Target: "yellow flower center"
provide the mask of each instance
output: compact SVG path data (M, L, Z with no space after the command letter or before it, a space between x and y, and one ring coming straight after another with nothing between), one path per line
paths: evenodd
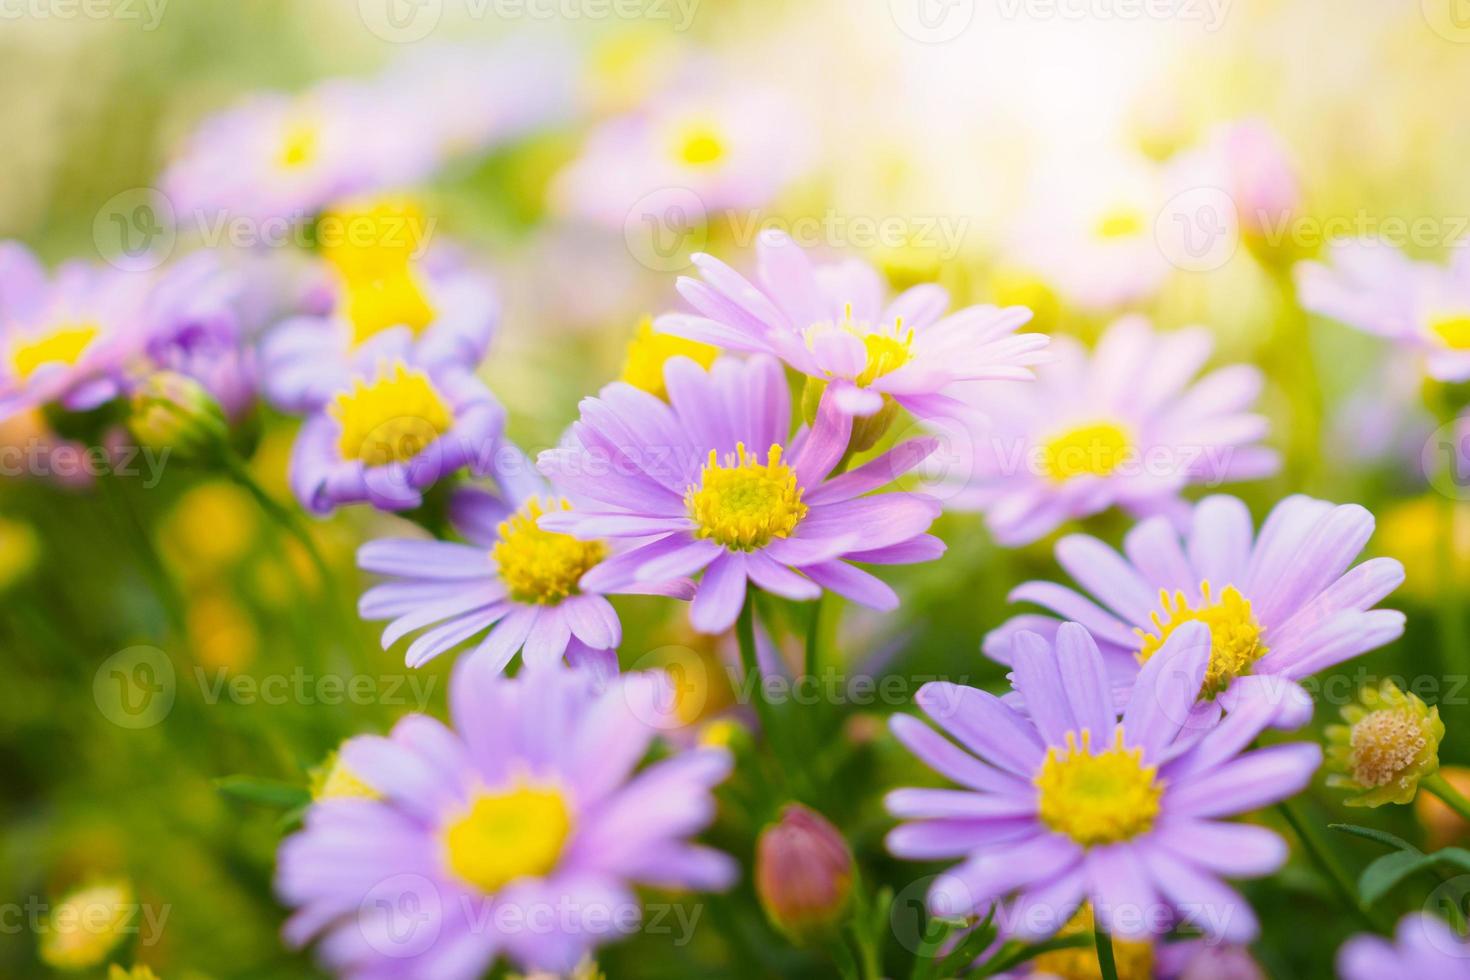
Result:
M301 168L309 165L317 159L319 152L319 130L315 125L297 122L289 127L282 138L277 155L277 162L284 169L288 170Z
M42 335L21 340L11 347L11 362L14 373L21 379L27 379L42 367L49 364L76 365L100 333L100 327L92 323L63 324Z
M1459 351L1470 350L1470 313L1461 313L1437 318L1431 321L1430 329L1447 347Z
M782 461L782 447L775 443L769 449L767 463L759 464L756 456L748 454L742 442L737 445L736 458L721 462L716 451L711 450L698 487L691 486L685 495L688 513L697 526L697 535L734 550L751 551L764 547L773 539L789 537L807 512L794 470Z
M452 411L427 375L418 369L410 370L399 361L389 370L382 370L372 383L356 380L351 391L338 394L328 410L340 425L339 450L342 458L359 460L370 467L407 462L448 431L453 423Z
M1054 482L1061 483L1083 476L1103 478L1111 475L1126 461L1132 451L1131 438L1120 425L1110 422L1097 422L1074 427L1044 441L1041 446L1041 467L1044 475Z
M1101 980L1101 974L1093 944L1084 947L1065 949L1048 952L1034 958L1032 962L1031 974L1070 980ZM1117 980L1149 980L1153 975L1153 945L1146 941L1133 941L1113 937L1112 942ZM1058 938L1082 935L1092 938L1094 930L1094 914L1090 903L1084 903L1073 917L1058 933Z
M1352 726L1350 737L1350 764L1352 778L1364 788L1371 789L1394 782L1407 770L1414 766L1419 754L1428 743L1417 718L1411 710L1389 708L1372 711Z
M726 149L723 137L717 128L707 123L694 123L685 126L681 129L675 141L674 155L679 162L691 167L706 167L717 163L725 157Z
M543 530L538 525L538 518L547 510L571 510L570 502L550 500L545 508L540 500L531 497L518 512L499 525L499 540L492 549L492 556L513 600L524 603L554 605L577 592L580 578L606 557L608 552L606 545L599 541L582 541L568 534Z
M348 280L346 284L346 313L353 330L353 344L359 344L385 330L399 326L407 326L416 337L434 321L436 313L412 269L405 268L397 272L380 278Z
M1199 621L1210 627L1211 653L1201 696L1209 699L1221 692L1237 677L1249 672L1254 663L1269 651L1261 639L1264 631L1254 617L1251 603L1233 586L1227 586L1215 600L1208 581L1199 586L1203 600L1199 608L1191 607L1182 590L1171 596L1162 589L1160 593L1161 613L1151 614L1155 630L1151 633L1136 629L1142 643L1136 658L1144 664L1162 647L1174 630L1184 623Z
M448 868L462 880L489 894L518 879L545 876L555 868L572 829L572 815L563 794L553 787L521 785L507 792L479 794L467 812L442 830Z
M712 365L720 352L717 347L654 331L651 317L644 317L639 324L635 338L629 343L621 375L621 380L665 400L667 396L663 370L666 362L677 355L689 357L707 369Z
M1141 233L1145 226L1144 216L1136 207L1120 206L1108 210L1099 217L1096 226L1096 232L1099 237L1106 239L1116 239L1135 236Z
M812 324L803 335L809 347L814 347L818 337L835 329L862 340L866 355L863 369L852 379L858 385L865 386L905 365L912 358L912 346L915 334L913 329L905 329L901 318L896 319L892 325L876 327L854 321L852 304L845 304L843 319L835 325L829 321Z
M1150 830L1160 810L1163 785L1157 778L1157 768L1143 765L1142 748L1124 749L1122 729L1117 730L1112 748L1093 754L1090 730L1082 731L1079 745L1076 733L1068 733L1066 754L1051 748L1035 781L1039 791L1039 816L1047 826L1084 846L1108 844L1130 839Z

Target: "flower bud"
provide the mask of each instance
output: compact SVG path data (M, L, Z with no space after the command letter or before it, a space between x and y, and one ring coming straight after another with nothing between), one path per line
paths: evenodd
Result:
M228 426L220 405L198 381L181 374L166 371L154 373L133 393L128 428L143 447L173 453L186 461L211 458L220 452L228 435Z
M797 943L825 934L842 920L847 909L853 885L854 863L850 849L836 828L819 813L794 802L784 807L778 820L761 831L756 848L756 890L770 922Z
M1439 768L1438 748L1445 729L1437 711L1412 694L1403 692L1391 680L1384 680L1378 687L1364 687L1357 702L1340 710L1346 724L1326 727L1328 767L1337 771L1327 777L1327 785L1354 791L1360 794L1345 801L1347 805L1376 807L1388 803L1404 804L1413 801L1421 779L1435 773Z

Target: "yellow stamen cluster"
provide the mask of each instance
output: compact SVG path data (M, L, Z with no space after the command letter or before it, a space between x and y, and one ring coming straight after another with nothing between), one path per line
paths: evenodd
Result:
M499 540L492 549L492 556L512 598L519 602L554 606L578 591L578 583L584 574L607 556L607 546L599 541L582 541L568 534L543 530L538 525L538 518L548 510L571 510L570 502L550 500L545 503L531 497L518 512L499 525Z
M1459 351L1470 350L1470 313L1460 313L1438 317L1431 321L1429 330L1449 348Z
M808 512L794 470L782 461L783 448L777 443L769 448L766 464L760 464L742 443L737 445L736 458L721 462L716 451L711 450L698 487L689 487L685 501L689 515L697 526L696 535L734 550L751 551L764 547L774 539L789 537Z
M369 467L408 462L450 429L454 421L451 408L425 373L396 362L370 383L357 379L351 391L338 394L328 410L340 427L338 446L342 458L361 461Z
M100 327L92 323L61 324L44 334L19 340L11 348L10 357L13 373L21 379L28 378L45 365L54 364L73 366L78 363L100 333Z
M1124 428L1114 422L1096 422L1073 427L1041 442L1041 473L1055 483L1064 483L1077 477L1088 476L1102 478L1110 476L1125 462L1132 451L1132 440Z
M277 163L281 168L289 170L302 168L310 165L318 158L320 149L320 131L315 125L304 122L297 122L288 127L281 140L277 156Z
M727 154L724 138L718 128L707 122L699 122L685 125L679 130L674 142L674 156L677 161L690 167L706 167L719 163Z
M1136 236L1142 233L1146 225L1144 216L1137 208L1126 206L1118 206L1107 211L1098 218L1095 231L1098 236L1105 239L1116 239Z
M1326 779L1330 786L1359 791L1360 795L1345 801L1349 806L1377 806L1387 803L1405 804L1413 800L1421 779L1439 770L1438 749L1445 730L1436 707L1429 707L1415 695L1402 691L1389 679L1375 687L1369 685L1360 692L1358 702L1340 710L1346 725L1331 725L1326 728L1328 766L1336 771Z
M1071 980L1101 980L1101 972L1093 944L1089 942L1086 946L1052 951L1033 958L1030 974ZM1113 937L1112 942L1117 980L1150 980L1153 976L1154 957L1152 944L1146 941L1132 941ZM1058 937L1085 936L1091 938L1094 932L1094 913L1090 903L1084 903L1077 912L1057 934Z
M547 876L556 866L572 830L572 813L562 792L555 787L523 784L505 792L480 794L462 816L448 824L441 833L447 867L459 878L486 893L494 893L517 879Z
M1160 592L1161 611L1151 615L1155 630L1151 633L1136 628L1142 644L1137 654L1140 663L1145 663L1159 650L1178 627L1187 622L1202 622L1211 629L1211 652L1201 696L1209 699L1221 692L1237 677L1249 673L1254 663L1269 651L1262 641L1263 629L1255 619L1251 603L1233 586L1227 586L1220 594L1218 600L1213 597L1210 583L1206 581L1199 586L1203 602L1198 608L1191 607L1183 591L1176 591L1172 597L1165 590Z
M844 331L860 339L864 345L866 356L864 368L853 380L860 386L865 386L907 364L912 356L912 349L915 333L912 328L904 329L902 318L897 318L891 326L872 327L854 321L852 304L845 304L844 319L838 326Z
M651 317L644 317L639 324L634 339L629 343L621 374L621 380L662 399L668 399L664 376L664 366L669 359L678 356L688 357L707 369L713 364L720 351L716 347L667 334L656 332L653 328Z
M1039 815L1044 824L1084 846L1108 844L1130 839L1150 830L1159 812L1163 785L1158 779L1156 767L1143 765L1142 748L1125 749L1122 730L1118 728L1112 747L1097 753L1092 752L1090 731L1083 730L1079 740L1076 733L1068 733L1066 753L1051 747L1034 784L1039 788Z

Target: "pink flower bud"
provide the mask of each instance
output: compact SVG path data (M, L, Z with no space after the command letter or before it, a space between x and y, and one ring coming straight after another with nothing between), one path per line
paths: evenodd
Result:
M838 924L846 912L853 884L854 864L850 849L836 828L819 813L794 802L784 807L777 822L767 826L758 837L756 859L756 887L761 902L771 922L796 943L815 937Z

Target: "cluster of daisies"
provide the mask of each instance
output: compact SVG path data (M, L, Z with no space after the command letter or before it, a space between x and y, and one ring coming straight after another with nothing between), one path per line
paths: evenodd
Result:
M1248 364L1212 368L1209 328L1161 331L1135 315L1112 322L1093 346L1025 331L1029 309L980 305L954 309L945 288L925 282L895 294L870 262L816 255L773 230L728 263L706 254L669 291L669 309L631 342L624 377L584 400L559 445L531 457L505 437L505 411L478 374L501 318L496 288L470 257L428 234L423 210L396 191L526 123L460 107L423 114L425 77L473 93L494 91L493 59L447 58L360 85L255 100L206 124L163 180L178 213L299 214L319 226L361 230L292 256L195 253L154 272L68 264L49 272L20 245L0 246L0 417L89 418L105 444L129 399L174 397L183 433L205 404L235 422L264 404L300 419L288 482L302 509L318 516L355 504L404 515L416 533L365 543L357 562L376 578L358 607L415 668L457 649L449 726L422 714L344 743L279 860L278 894L294 911L285 932L342 977L476 978L502 957L527 970L570 971L598 946L639 927L638 886L709 891L731 887L738 863L693 839L715 818L713 791L733 767L724 748L669 746L649 765L651 745L676 722L665 677L619 671L622 624L609 595L684 601L694 631L751 634L756 592L801 603L829 594L883 612L900 604L883 568L940 560L946 547L930 528L944 511L980 513L1000 545L1036 543L1072 521L1118 508L1136 521L1118 549L1085 534L1060 536L1054 556L1071 581L1022 583L1010 598L1027 608L986 636L983 653L1011 669L1008 694L933 682L891 724L896 739L954 788L901 788L887 796L893 856L950 863L927 894L934 915L968 920L993 915L1005 940L1038 941L1094 921L1143 974L1187 974L1195 961L1250 942L1259 928L1247 900L1223 880L1269 875L1285 863L1287 843L1269 827L1231 819L1299 794L1324 760L1317 744L1280 740L1314 714L1300 680L1397 639L1404 616L1378 607L1404 579L1394 559L1358 560L1375 524L1364 508L1289 496L1257 525L1241 500L1217 493L1191 503L1184 491L1273 475L1281 465L1255 407L1264 379ZM1300 273L1307 305L1424 350L1435 378L1470 377L1470 281L1465 270L1414 265L1394 254L1347 250ZM611 123L560 182L567 200L621 201L632 191L598 192L594 178L631 172L626 144L706 177L711 200L745 200L717 171L761 150L738 129L676 106ZM1441 722L1419 700L1388 686L1349 710L1330 750L1336 781L1370 803L1407 799L1436 765ZM1358 939L1342 953L1347 976L1448 975L1463 951L1434 920L1406 919L1398 948ZM363 150L386 105L418 136Z

